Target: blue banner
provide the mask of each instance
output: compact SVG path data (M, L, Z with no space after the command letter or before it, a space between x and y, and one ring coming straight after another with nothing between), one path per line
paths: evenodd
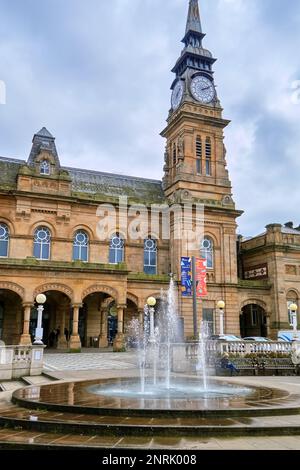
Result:
M181 260L181 282L182 296L186 297L191 296L192 296L192 262L191 258L187 257L182 257Z

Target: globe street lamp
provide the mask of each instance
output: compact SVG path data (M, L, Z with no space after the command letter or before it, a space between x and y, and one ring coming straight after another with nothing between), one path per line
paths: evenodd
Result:
M42 317L45 301L46 303L46 296L43 294L38 294L36 298L36 301L38 305L37 309L38 313L37 326L35 333L35 339L33 344L43 344L42 338L43 338Z
M225 302L221 300L217 302L217 307L219 311L220 319L220 334L221 336L224 335L224 316Z
M297 304L293 303L294 304L291 304L289 308L291 312L292 316L293 334L293 339L296 340L298 339L298 330L297 313L298 308Z
M147 300L147 305L149 310L150 318L150 332L149 341L150 343L154 343L155 341L155 336L154 317L154 312L155 312L154 308L156 304L156 299L153 297L149 297Z

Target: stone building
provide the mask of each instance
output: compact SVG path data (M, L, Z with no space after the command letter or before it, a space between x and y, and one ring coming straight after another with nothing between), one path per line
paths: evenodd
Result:
M54 138L45 127L33 136L31 153L27 159L0 158L0 338L8 344L31 344L37 318L35 300L37 293L45 293L47 298L43 317L44 341L51 347L78 349L82 346L106 346L113 341L120 348L129 322L134 317L142 318L144 306L149 295L159 299L169 283L169 272L174 273L177 280L179 313L182 320L182 330L187 338L193 334L192 298L182 298L180 284L180 260L182 256L201 256L207 259L208 294L198 305L198 321L202 318L210 322L212 331L219 332L219 317L215 306L220 298L226 302L225 327L227 333L276 336L278 329L289 328L288 302L298 301L300 289L300 230L271 224L263 234L248 240L236 239L237 218L243 213L235 208L227 167L223 132L229 121L223 118L223 111L215 89L213 67L216 59L202 44L204 37L202 30L197 0L190 0L183 50L173 69L175 76L172 86L172 105L162 137L166 138L166 149L163 181L111 174L62 166L63 157L58 153ZM99 238L97 230L99 204L114 205L119 216L119 197L127 198L128 204L163 205L195 203L204 205L204 231L197 249L191 249L175 238L174 215L171 219L170 239L146 234L143 239L128 238L123 232L120 215L115 229L105 241Z

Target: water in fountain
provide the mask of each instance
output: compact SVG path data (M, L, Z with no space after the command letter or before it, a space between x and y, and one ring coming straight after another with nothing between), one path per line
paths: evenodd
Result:
M173 343L177 340L178 334L178 316L177 311L176 292L173 277L171 277L170 283L167 295L167 300L165 310L165 314L163 320L165 322L167 331L166 338L166 345L167 353L166 357L167 361L166 366L166 376L165 380L166 388L170 390L171 382L172 356L171 348Z
M144 310L144 328L140 323L138 319L133 319L130 324L128 333L134 340L137 351L140 375L140 390L143 395L147 387L149 389L157 387L170 389L171 385L172 353L172 344L177 340L178 334L178 320L175 282L171 279L168 291L162 295L162 301L156 314L156 326L152 335L150 329L150 313L147 305ZM150 376L146 380L146 370L147 366L151 366Z
M198 375L202 374L203 386L204 391L208 391L208 351L207 344L209 336L209 325L207 321L202 321L199 335L198 358L197 371Z

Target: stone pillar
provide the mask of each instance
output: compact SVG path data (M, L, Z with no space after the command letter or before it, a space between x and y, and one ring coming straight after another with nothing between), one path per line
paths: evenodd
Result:
M24 313L23 328L23 332L21 336L20 337L20 342L19 340L20 345L32 345L31 338L29 331L30 321L31 310L34 304L26 303L24 305L23 303Z
M73 324L72 333L70 339L69 348L72 350L76 350L81 349L81 343L80 338L78 333L79 313L79 309L83 306L80 304L75 304L77 305L73 305Z
M99 344L99 348L104 348L108 347L107 328L107 309L103 309L105 308L101 309L101 316L100 323L101 321L100 327Z
M118 332L115 338L113 346L114 350L114 351L118 351L123 350L125 346L124 341L124 310L125 310L127 306L125 305L119 305L117 306L118 324Z
M60 334L58 340L57 348L60 349L67 349L68 347L68 343L65 334L65 329L66 313L66 309L69 304L64 302L65 303L62 303L59 309L60 317Z
M139 321L141 326L143 327L144 323L144 309L139 309L138 311L138 315Z

